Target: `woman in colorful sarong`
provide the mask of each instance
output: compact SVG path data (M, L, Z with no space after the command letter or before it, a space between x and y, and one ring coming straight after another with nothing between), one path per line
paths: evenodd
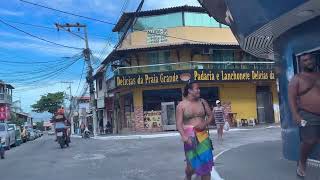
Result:
M177 128L179 132L184 143L184 148L186 160L186 167L185 171L186 175L186 180L191 180L193 174L200 176L202 180L210 180L213 163L213 155L212 151L213 149L212 145L207 128L213 119L212 113L208 104L205 100L200 98L200 92L199 85L194 82L189 82L184 89L184 100L178 104L176 114Z

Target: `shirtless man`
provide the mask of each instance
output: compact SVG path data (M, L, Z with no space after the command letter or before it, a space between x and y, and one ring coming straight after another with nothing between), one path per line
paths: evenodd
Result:
M183 96L184 95L185 99L178 104L176 114L177 128L179 132L184 143L184 147L187 165L185 170L186 176L185 180L191 180L193 174L195 173L200 176L202 180L211 180L211 173L213 162L212 146L209 135L207 131L207 126L212 122L213 118L210 108L207 102L200 98L200 92L199 85L194 82L189 82L185 87ZM194 156L195 153L198 156Z
M320 73L315 71L316 65L315 61L315 57L311 54L305 54L300 57L300 62L299 62L303 72L298 74L290 81L289 86L289 102L292 114L295 121L300 127L300 136L301 140L300 151L300 159L298 163L297 171L297 175L301 177L305 176L306 165L307 159L310 154L317 143L320 143ZM303 121L306 121L305 127Z

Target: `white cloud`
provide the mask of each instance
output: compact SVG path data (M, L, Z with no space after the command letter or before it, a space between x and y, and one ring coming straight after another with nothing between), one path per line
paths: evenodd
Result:
M23 12L17 11L12 11L4 9L0 9L0 15L9 16L22 16L25 14Z

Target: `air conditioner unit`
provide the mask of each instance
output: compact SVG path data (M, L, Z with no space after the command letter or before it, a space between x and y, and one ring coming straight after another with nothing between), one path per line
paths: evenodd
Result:
M203 48L202 54L207 55L213 54L213 49L209 48L205 48L204 50Z

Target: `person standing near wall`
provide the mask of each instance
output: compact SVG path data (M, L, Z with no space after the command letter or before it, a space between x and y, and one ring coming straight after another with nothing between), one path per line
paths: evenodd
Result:
M213 116L217 127L218 139L220 141L224 140L222 138L223 134L223 130L225 122L224 113L224 108L225 107L221 106L221 102L220 100L216 100L216 107L213 107Z

